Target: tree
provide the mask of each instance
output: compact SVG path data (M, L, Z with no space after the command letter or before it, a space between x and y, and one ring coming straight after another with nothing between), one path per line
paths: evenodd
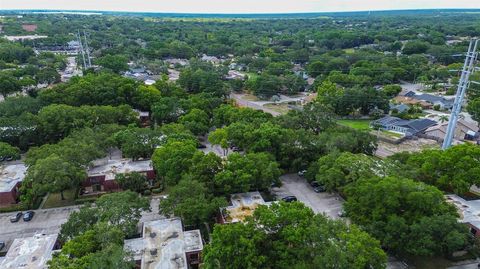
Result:
M212 145L219 145L223 150L223 155L226 156L229 147L228 142L228 134L226 129L224 128L219 128L209 133L208 140Z
M325 65L323 62L319 61L315 61L308 64L307 69L308 72L311 77L315 78L319 76L324 73L325 73Z
M425 42L417 41L408 41L404 46L402 52L408 55L415 54L419 54L424 53L428 50L429 46L429 44Z
M27 182L31 182L35 194L43 194L47 192L60 192L62 201L64 198L64 191L78 186L80 182L86 179L87 175L84 169L64 160L56 154L52 154L46 158L37 161L34 166L28 169L27 178Z
M179 105L179 99L175 97L162 97L160 101L154 104L152 108L153 116L157 123L163 124L166 123L174 122L184 113L183 109Z
M312 210L300 203L282 203L273 203L270 207L261 206L256 209L252 217L248 217L244 223L237 223L226 225L216 225L213 230L211 243L204 248L204 264L206 268L337 268L385 268L386 262L386 255L382 250L378 241L354 225L348 226L343 222L330 220L322 215L315 215Z
M36 75L37 82L40 83L51 84L60 82L61 77L60 76L60 75L55 69L47 67L47 68L40 69Z
M210 119L208 115L205 111L198 109L194 108L188 113L187 114L180 117L179 122L182 124L194 134L197 135L202 135L208 132L209 127Z
M399 85L385 85L382 90L385 94L387 96L390 98L392 98L396 96L402 91L402 87Z
M135 103L135 107L136 107L144 111L151 111L152 107L152 105L160 101L162 97L162 95L160 91L154 86L150 86L140 85L135 93L135 95L133 98L133 103Z
M467 107L467 111L471 114L473 119L478 122L479 120L480 122L480 98L475 98L477 99L469 100Z
M122 174L118 174L115 176L115 180L119 185L122 190L130 190L139 193L145 189L147 185L147 180L146 176L136 172L130 172L132 173Z
M194 155L197 151L195 144L191 141L169 141L164 145L157 149L155 151L152 157L152 161L156 171L158 175L164 179L167 184L172 186L178 183L181 178L182 174L186 172L191 167L192 163L192 159Z
M456 222L457 214L453 205L447 204L441 191L434 187L408 179L394 177L378 178L373 177L369 179L363 179L347 186L345 193L347 197L347 201L344 205L347 214L353 222L360 225L382 242L383 246L401 254L408 253L408 254L429 256L434 255L450 254L454 251L462 249L470 244L470 236L463 224Z
M5 98L10 94L21 90L21 86L16 78L10 75L2 73L0 73L0 94Z
M259 268L268 268L269 257L261 253L261 245L268 237L260 231L255 229L253 225L245 225L242 223L235 223L227 225L215 225L210 244L205 247L203 255L205 269L235 269L246 268L250 269Z
M226 202L224 198L220 197L214 198L208 191L204 184L198 181L194 180L183 179L175 186L170 189L168 197L160 202L159 209L160 207L160 213L169 216L174 215L182 218L185 225L200 225L205 222L209 222L218 210L221 207L226 206Z
M126 237L131 236L137 233L137 229L136 228L141 216L142 211L149 211L150 207L149 200L132 191L124 191L101 196L95 203L98 209L99 222L106 222L121 229Z
M126 57L119 55L106 55L96 60L97 63L104 68L112 70L113 72L118 74L124 71L128 70L128 63L127 65L128 60Z
M20 149L9 144L4 142L0 142L0 157L4 158L6 157L10 157L16 160L20 158Z
M130 127L114 134L113 138L125 157L136 159L143 158L150 158L156 148L164 143L165 138L161 131L157 129L151 129L134 127Z
M229 194L243 192L247 192L253 190L263 190L269 188L272 183L278 183L281 172L278 164L270 154L262 152L263 153L250 153L244 156L237 153L234 153L228 156L228 161L225 165L225 169L214 176L215 194Z

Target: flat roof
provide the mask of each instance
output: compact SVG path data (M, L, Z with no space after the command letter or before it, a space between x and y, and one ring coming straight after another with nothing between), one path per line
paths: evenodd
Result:
M446 195L447 201L455 205L460 215L460 221L464 223L469 223L474 226L480 229L480 200L472 200L468 201L464 199L457 195Z
M114 180L116 174L122 174L132 172L142 172L149 171L153 170L153 168L151 160L138 161L134 161L130 159L111 159L103 162L103 164L99 164L89 169L87 173L89 178L90 177L102 175L106 175L105 180Z
M17 183L23 181L24 178L26 173L27 168L24 163L20 163L16 164L4 165L0 166L0 193L5 192L9 192L15 187Z
M252 215L256 208L261 205L270 205L270 202L265 202L259 191L254 192L240 193L236 194L232 194L230 200L232 205L221 209L221 213L223 218L226 223L232 223L244 221L245 218Z
M5 257L0 267L4 269L44 269L48 268L47 263L51 258L55 243L57 239L57 234L46 235L42 234L38 234L33 236L14 240Z
M136 260L141 259L141 269L188 269L186 253L200 251L203 249L203 244L199 230L188 231L184 232L182 223L179 218L172 218L152 221L144 223L143 230L143 238L125 240L125 250L132 251Z

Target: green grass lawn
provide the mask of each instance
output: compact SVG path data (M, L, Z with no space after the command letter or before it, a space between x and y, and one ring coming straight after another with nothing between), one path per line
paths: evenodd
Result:
M361 130L368 130L370 129L369 125L371 121L372 120L359 119L361 120L338 120L338 124L349 127L354 129Z
M61 200L61 196L60 193L49 193L47 199L44 204L43 208L50 208L59 207L70 206L75 204L75 194L77 190L75 189L69 189L71 190L64 191L64 194L65 200Z

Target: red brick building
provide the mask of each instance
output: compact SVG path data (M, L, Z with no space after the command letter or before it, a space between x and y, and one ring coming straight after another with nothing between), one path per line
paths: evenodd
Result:
M20 185L24 178L27 168L22 162L18 164L5 165L0 167L0 206L6 206L17 203L19 196L19 189Z
M86 189L93 192L100 191L112 191L119 190L120 188L115 180L115 176L118 174L124 174L133 172L137 172L145 175L148 180L154 180L156 176L152 164L151 160L139 161L134 161L130 159L119 159L117 160L107 160L89 169L87 173L89 177L81 185Z

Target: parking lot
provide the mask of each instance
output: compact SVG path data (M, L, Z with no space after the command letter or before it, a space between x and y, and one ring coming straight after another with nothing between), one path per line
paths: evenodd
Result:
M79 207L64 207L62 208L58 208L34 210L35 214L32 220L28 222L26 222L21 219L15 223L10 223L10 217L16 213L16 212L0 214L0 241L5 241L8 248L15 238L19 238L28 237L38 233L43 233L50 234L59 232L61 224L66 222L70 213L77 209Z
M298 200L302 202L309 207L316 213L323 213L332 218L335 219L339 218L338 214L342 209L343 199L336 194L331 194L326 192L320 193L315 193L313 189L306 180L295 174L288 174L280 177L282 182L282 186L278 188L273 188L272 192L280 199L285 196L292 195L296 196Z

